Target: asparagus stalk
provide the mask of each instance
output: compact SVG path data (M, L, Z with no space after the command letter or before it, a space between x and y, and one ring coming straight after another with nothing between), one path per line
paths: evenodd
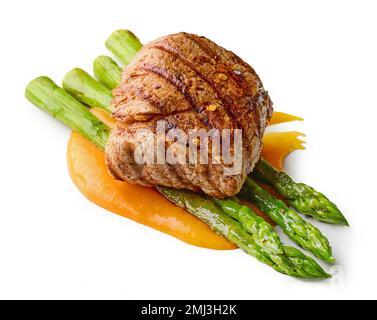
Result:
M223 211L236 220L239 221L243 228L250 234L255 236L255 241L260 245L265 247L271 252L275 254L279 254L283 252L282 245L278 234L274 230L272 226L262 218L256 214L254 212L251 208L240 203L237 197L225 199L214 199L215 203L222 208Z
M258 186L250 179L249 180L259 188L252 189L249 196L246 192L247 197L252 197L251 193L255 191L264 196L264 202L266 205L262 210L273 219L276 223L281 225L284 231L291 239L304 248L313 252L317 256L327 262L334 262L334 258L332 256L332 250L326 237L315 227L301 218L297 213L289 209L283 202L278 200L272 196L263 189ZM85 102L82 95L75 96L80 102ZM84 83L82 83L82 92L86 92ZM281 208L283 208L285 213L279 213ZM289 216L289 221L284 219ZM257 202L257 205L261 206L261 203ZM293 231L292 227L298 229ZM74 84L75 80L76 79L72 79ZM245 186L244 189L250 187ZM274 208L274 210L270 210L270 208ZM241 216L237 218L244 218ZM279 204L278 208L275 207ZM276 217L282 217L279 219Z
M80 101L85 104L92 107L98 107L103 109L108 112L111 112L110 105L113 98L112 92L106 87L102 84L96 80L83 70L79 68L76 68L67 73L63 80L63 88L74 97L80 97Z
M255 171L257 171L259 176L274 187L282 196L286 197L290 204L297 210L302 213L309 215L318 220L327 223L348 225L348 222L336 206L326 197L321 193L306 185L301 183L295 183L286 173L277 173L271 165L263 159L258 164ZM130 48L135 48L134 43L134 38L132 37L123 36L124 31L110 36L112 46L107 48L117 56L122 52L130 53ZM117 77L121 77L117 75L114 65L111 72ZM128 56L130 62L132 60L133 56Z
M254 170L254 176L269 184L288 201L290 205L298 211L307 215L311 216L317 220L328 223L333 224L349 225L346 219L334 203L333 203L324 195L306 184L294 182L290 176L283 172L277 170L265 160L261 159L257 164Z
M160 187L159 191L175 203L186 208L200 219L209 225L213 230L222 235L248 253L256 257L261 261L272 267L279 272L296 277L316 279L321 279L329 277L316 262L296 249L288 247L283 248L284 252L272 253L269 247L264 248L256 243L253 237L247 234L240 224L229 216L207 197L203 197L187 191L180 191L169 188ZM31 81L26 90L26 96L34 105L51 114L66 125L79 132L103 150L108 138L109 128L93 116L87 108L68 94L66 91L58 87L53 81L46 77L41 77ZM255 233L255 238L259 235Z
M122 70L120 66L111 58L107 56L99 56L94 60L93 65L93 71L96 79L101 83L111 90L118 86L121 80L121 74Z
M156 188L166 197L175 204L185 209L206 223L216 232L229 240L247 253L255 257L260 261L272 267L279 272L295 277L308 278L327 278L329 277L315 261L298 250L291 247L282 247L282 251L274 252L267 246L260 246L256 240L260 236L258 233L253 236L247 233L240 223L227 215L220 207L216 206L213 200L206 196L202 196L187 190L180 190L164 187Z
M25 95L28 100L32 103L50 114L55 118L93 142L97 146L103 149L107 143L110 131L108 127L90 113L88 109L64 90L58 87L53 81L46 77L40 77L30 82L26 89Z
M141 49L142 45L138 38L130 31L126 30L118 30L111 34L106 41L106 46L119 60L123 65L128 65L132 60L138 51Z
M312 252L316 256L329 263L336 262L332 255L332 250L328 240L321 232L320 230L304 220L294 211L288 208L284 202L275 198L256 183L248 177L241 191L240 195L254 203L275 222L277 223L290 238L302 247Z
M306 256L299 250L293 247L283 246L279 236L274 230L272 226L259 216L250 208L240 203L237 197L233 197L235 198L222 200L218 199L212 199L216 204L221 207L224 212L239 222L244 230L250 234L256 243L256 244L260 246L273 257L283 259L285 258L279 255L284 254L292 263L302 265L309 274L314 275L321 271L317 269L317 264L312 264L312 259Z

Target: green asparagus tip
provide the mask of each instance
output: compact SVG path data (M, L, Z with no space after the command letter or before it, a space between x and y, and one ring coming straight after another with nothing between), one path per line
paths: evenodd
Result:
M325 272L319 264L313 259L294 247L288 246L284 246L284 252L288 258L292 261L297 265L301 267L305 272L301 278L322 279L331 278L331 275Z
M336 205L329 200L328 200L330 204L329 206L329 210L333 215L334 220L339 222L337 224L348 227L350 226L346 218Z
M265 160L261 159L256 166L253 175L257 178L269 184L288 201L289 204L299 212L310 216L317 220L327 223L349 226L348 222L336 205L332 202L323 194L317 191L313 188L303 183L296 183L287 173L279 171Z
M241 191L240 196L254 203L255 204L274 221L279 225L288 236L300 246L310 251L319 258L329 263L336 262L332 255L332 250L328 240L319 229L314 226L300 217L295 211L290 209L284 202L274 197L260 186L252 179L248 177Z

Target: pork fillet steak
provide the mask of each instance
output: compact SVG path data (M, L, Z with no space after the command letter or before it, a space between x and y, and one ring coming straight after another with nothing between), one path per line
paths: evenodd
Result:
M263 135L266 125L272 114L272 103L257 74L247 63L233 53L200 36L184 33L172 34L151 42L142 48L131 64L126 67L122 75L121 85L113 91L114 97L112 104L113 115L117 122L106 148L106 163L111 174L118 179L146 186L162 185L180 189L187 189L195 191L202 191L211 196L221 198L237 194L260 156ZM212 161L211 142L208 151L209 164L197 163L140 163L134 159L134 153L137 146L147 142L136 133L141 129L148 129L157 136L157 124L158 120L164 120L168 129L175 128L187 133L193 129L230 129L232 138L236 129L242 129L241 171L236 174L228 175L224 172L226 165L221 158L216 162ZM165 143L167 147L174 142L166 138ZM237 152L231 144L231 153Z

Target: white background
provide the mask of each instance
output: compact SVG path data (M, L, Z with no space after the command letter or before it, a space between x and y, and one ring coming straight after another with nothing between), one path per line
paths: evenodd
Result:
M152 298L161 299L206 298L210 299L315 298L376 298L377 232L375 152L376 141L377 41L377 6L375 1L175 1L14 1L1 1L0 22L1 149L0 202L0 298ZM307 134L307 150L298 152L288 158L288 170L297 179L311 184L328 195L339 205L351 223L350 229L317 224L329 237L342 272L335 280L316 283L297 280L279 274L238 250L229 252L207 250L188 245L171 237L96 207L80 194L68 176L65 154L70 131L24 100L24 89L28 81L39 75L48 75L59 83L67 71L78 65L90 71L92 60L98 55L107 53L103 44L109 33L120 28L132 29L144 43L166 34L183 31L204 35L235 52L250 63L260 75L274 102L275 109L303 116L306 122L286 125L290 130L301 130Z

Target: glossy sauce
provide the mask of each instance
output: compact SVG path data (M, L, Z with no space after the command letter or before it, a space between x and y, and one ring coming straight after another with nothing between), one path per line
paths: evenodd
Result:
M73 181L82 194L86 196L90 201L107 210L173 236L190 244L202 247L221 250L235 249L235 246L216 234L204 223L184 210L174 205L152 188L144 187L116 180L109 175L104 162L104 153L87 140L77 133L73 132L68 144L67 157L69 172ZM303 134L295 132L282 132L280 133L266 133L264 139L263 156L276 166L281 169L286 156L294 150L303 149L302 142L297 138ZM275 113L272 119L272 124L298 120L302 119L282 113ZM94 114L109 126L113 126L115 121L100 109L91 109Z

